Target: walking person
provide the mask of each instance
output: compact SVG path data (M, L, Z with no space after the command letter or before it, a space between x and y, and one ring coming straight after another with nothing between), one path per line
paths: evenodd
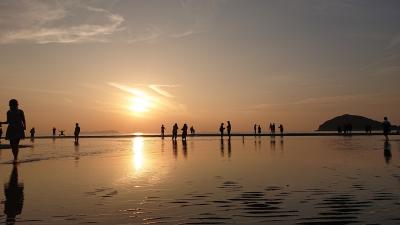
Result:
M14 159L13 161L15 165L17 162L19 150L19 143L21 139L25 138L26 122L24 114L24 112L18 108L18 102L16 99L12 99L9 101L9 105L10 109L7 113L7 121L5 122L0 122L0 124L8 124L7 130L6 133L6 140L9 140L13 155Z
M182 128L181 131L182 129L182 141L186 141L187 134L188 128L187 124L185 123Z
M225 130L224 125L224 123L221 123L219 130L220 131L220 135L221 139L223 139L224 133L224 128Z
M35 136L35 128L33 128L35 127L31 128L30 133L30 139L33 140Z
M230 121L227 121L227 133L230 140L231 138L231 125Z
M178 126L176 122L173 126L172 133L172 140L175 140L175 142L177 138Z
M79 140L80 128L78 123L76 123L75 130L74 131L75 143L79 143Z
M382 124L383 128L383 133L385 137L385 140L388 141L389 139L389 137L388 136L391 130L391 123L389 122L387 117L384 117L384 120Z
M283 136L284 128L282 124L280 124L278 128L279 128L281 136Z
M165 127L162 123L161 130L161 138L164 139L165 133Z
M195 135L195 130L193 126L190 127L190 132L192 136Z

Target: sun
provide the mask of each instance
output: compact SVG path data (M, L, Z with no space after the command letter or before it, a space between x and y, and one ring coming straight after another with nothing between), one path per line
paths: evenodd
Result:
M130 111L134 112L135 113L141 113L149 111L151 104L151 103L147 98L140 96L136 96L130 99L130 103L129 107Z

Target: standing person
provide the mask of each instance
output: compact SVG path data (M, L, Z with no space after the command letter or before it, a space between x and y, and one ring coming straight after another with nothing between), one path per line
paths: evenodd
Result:
M254 128L253 126L254 132L255 137L257 133L257 124L254 124Z
M384 117L384 120L382 124L383 128L383 133L385 137L386 141L390 140L389 139L388 136L391 130L391 123L389 122L387 117Z
M12 99L9 101L9 105L10 109L7 113L7 121L5 122L0 122L0 124L8 124L8 125L6 133L6 139L9 140L11 146L14 159L14 164L17 162L19 150L19 143L21 139L25 138L26 122L25 118L24 113L22 110L18 109L18 102L16 99Z
M220 131L220 135L221 139L223 139L224 133L224 128L225 130L224 125L224 123L221 123L219 130Z
M34 139L35 133L35 129L33 126L30 131L30 138L33 139Z
M260 125L258 125L258 135L261 136L262 130Z
M227 121L227 133L230 140L231 137L231 125L230 121Z
M75 130L74 131L75 143L78 143L79 141L80 128L78 123L76 123Z
M182 129L182 141L186 141L188 127L186 123L185 123L182 128L181 131Z
M56 128L54 126L52 129L52 134L54 138L56 135Z
M161 138L164 139L165 133L165 127L162 123L161 130Z
M195 135L195 130L193 126L192 127L191 125L190 130L191 135Z
M280 132L281 136L283 136L284 128L282 124L280 124L279 127Z
M271 128L271 132L274 136L275 134L275 129L276 131L275 123L272 123Z
M173 126L172 133L172 139L176 141L177 138L178 126L176 122Z

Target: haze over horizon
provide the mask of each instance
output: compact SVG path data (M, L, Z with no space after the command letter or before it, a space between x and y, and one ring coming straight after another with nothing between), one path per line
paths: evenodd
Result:
M123 132L158 132L160 124L165 123L168 134L174 122L193 124L197 131L217 131L220 122L232 121L234 131L251 131L254 123L265 125L270 122L283 123L286 130L295 131L315 130L323 121L346 113L365 116L380 121L386 115L393 124L400 124L400 1L347 1L296 1L194 0L155 0L129 1L115 0L65 1L7 0L0 3L0 122L5 120L9 99L17 98L27 117L28 129L34 126L39 133L50 132L53 126L71 131L76 121L80 123L83 131L112 130Z

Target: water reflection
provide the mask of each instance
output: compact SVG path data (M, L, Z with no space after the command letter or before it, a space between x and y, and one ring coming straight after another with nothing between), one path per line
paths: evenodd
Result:
M275 150L276 148L276 144L275 137L273 136L271 136L270 142L270 146L271 150Z
M184 158L187 158L187 142L188 141L184 140L182 142L182 149Z
M9 225L15 224L15 220L17 215L21 214L23 206L24 200L24 187L23 183L19 183L18 180L18 169L16 165L14 165L10 176L9 182L4 185L5 202L4 203L4 213L7 215L6 220L6 224Z
M133 156L133 165L136 172L140 171L142 168L144 163L143 148L143 138L141 137L135 137L133 140L132 144Z
M79 147L79 142L74 142L74 147L75 157L75 161L78 162L80 158Z
M389 142L389 141L386 140L384 143L384 157L387 164L389 164L391 160L392 156L391 150L391 146Z
M178 144L176 140L172 140L172 153L174 154L174 158L177 159L178 157Z
M228 139L228 157L229 159L232 155L232 150L231 139Z
M224 155L224 141L222 138L220 141L220 151L221 157L224 157L225 153Z

